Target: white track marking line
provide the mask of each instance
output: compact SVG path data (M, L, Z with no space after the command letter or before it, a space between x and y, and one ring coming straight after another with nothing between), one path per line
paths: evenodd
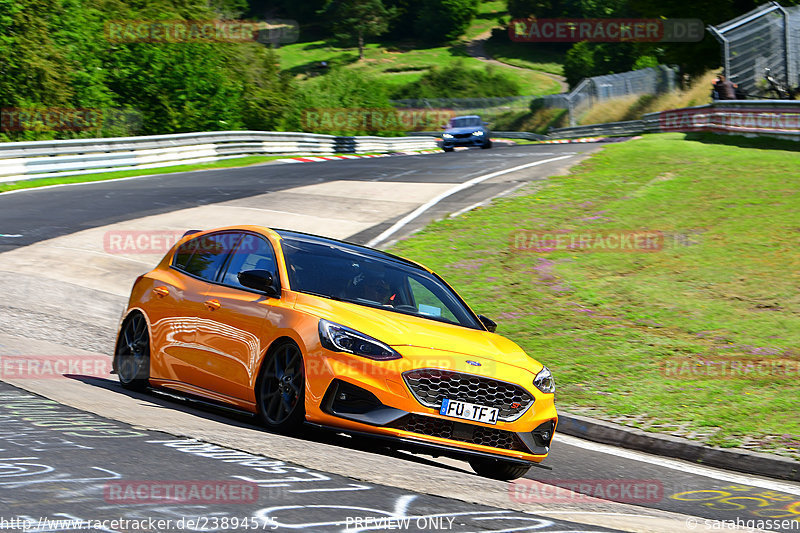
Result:
M575 154L571 154L538 161L483 175L469 180L438 195L413 211L401 219L389 228L367 243L366 246L373 247L382 242L429 209L446 198L454 194L477 184L495 177L536 166L572 157Z
M478 202L474 204L449 215L449 218L455 218L465 213L477 208L481 207L490 203L492 199L496 198L500 198L505 196L527 184L528 183L520 183L501 193L493 198Z
M773 481L741 474L717 470L706 467L678 461L634 451L591 442L562 434L556 434L556 440L565 444L612 455L623 458L651 464L686 473L737 484L754 486L800 496L800 486L778 481Z

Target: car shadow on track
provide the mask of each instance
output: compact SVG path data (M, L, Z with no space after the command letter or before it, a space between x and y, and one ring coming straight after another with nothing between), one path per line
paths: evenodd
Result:
M371 453L377 456L385 456L402 459L419 464L474 475L473 471L465 464L464 468L460 468L402 450L395 449L379 438L361 437L357 438L331 430L327 430L309 426L305 427L300 434L290 435L272 431L260 425L256 416L250 413L195 397L161 389L150 388L144 393L127 390L114 380L80 375L66 375L64 376L89 385L127 396L160 408L178 410L196 417L240 428L253 429L276 435Z

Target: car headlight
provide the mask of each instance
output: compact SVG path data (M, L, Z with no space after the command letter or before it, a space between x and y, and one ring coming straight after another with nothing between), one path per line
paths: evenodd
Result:
M482 131L476 131L471 134L474 136L483 136L484 134L484 132Z
M319 323L319 335L322 346L332 351L349 353L375 360L392 360L402 358L400 354L387 345L371 337L350 328L322 319Z
M452 138L453 138L453 135L447 133L443 133L442 137L447 139Z
M551 373L547 367L543 367L541 371L537 374L533 381L534 386L536 386L541 392L546 393L555 393L555 382L553 377Z

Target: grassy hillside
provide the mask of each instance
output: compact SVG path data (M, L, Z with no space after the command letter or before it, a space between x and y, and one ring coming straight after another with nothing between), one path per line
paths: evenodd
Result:
M475 309L499 321L499 330L553 370L558 385L557 402L561 409L700 440L715 445L752 447L800 457L800 350L800 257L797 250L800 222L797 151L759 148L795 145L724 137L660 134L608 147L566 175L533 184L514 197L495 200L490 206L438 222L395 246L392 251L422 262L445 276ZM593 234L635 230L662 231L664 247L647 253L582 250L547 252L515 251L510 244L515 230L568 231ZM720 375L712 374L734 363L741 371Z
M296 43L284 46L277 50L281 68L288 71L300 82L319 74L321 62L325 61L330 66L341 66L377 76L378 80L393 88L419 80L425 72L432 68L446 66L458 58L462 60L465 66L475 69L482 69L487 66L479 60L468 56L464 44L426 48L414 48L413 43L379 44L372 43L366 47L364 60L359 61L357 49L338 47L322 41ZM537 71L498 66L497 69L518 82L521 86L520 93L526 95L550 94L559 92L559 85L550 78Z
M357 48L337 45L332 41L317 40L290 44L277 49L281 69L288 72L300 83L323 73L320 64L325 61L331 67L341 66L375 76L392 89L417 81L430 69L446 67L456 59L460 59L466 67L474 69L486 69L486 63L469 56L467 49L468 42L499 26L498 18L505 15L505 0L494 0L480 3L478 15L462 37L457 41L447 45L431 46L414 42L374 42L367 45L364 59L359 61ZM514 80L520 85L519 95L540 95L560 92L558 83L540 71L548 69L521 69L497 64L496 69ZM483 95L477 94L471 96L479 98Z

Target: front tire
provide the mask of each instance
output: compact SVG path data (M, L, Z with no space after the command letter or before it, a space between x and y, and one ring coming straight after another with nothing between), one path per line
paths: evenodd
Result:
M491 140L487 140L481 147L483 149L489 149L492 147L492 143Z
M259 417L267 428L283 432L296 432L303 425L305 418L304 400L305 396L305 378L303 356L299 347L293 341L284 341L270 349L263 362L259 378L256 385L256 399Z
M517 479L523 476L530 470L530 466L513 463L497 459L473 458L469 460L469 464L478 475L489 478L504 481L509 481Z
M115 351L113 366L116 369L119 381L124 388L136 391L143 391L149 386L150 341L147 323L143 315L139 313L134 313L123 323Z
M453 152L454 150L454 148L452 147L443 147L443 151L446 152Z

